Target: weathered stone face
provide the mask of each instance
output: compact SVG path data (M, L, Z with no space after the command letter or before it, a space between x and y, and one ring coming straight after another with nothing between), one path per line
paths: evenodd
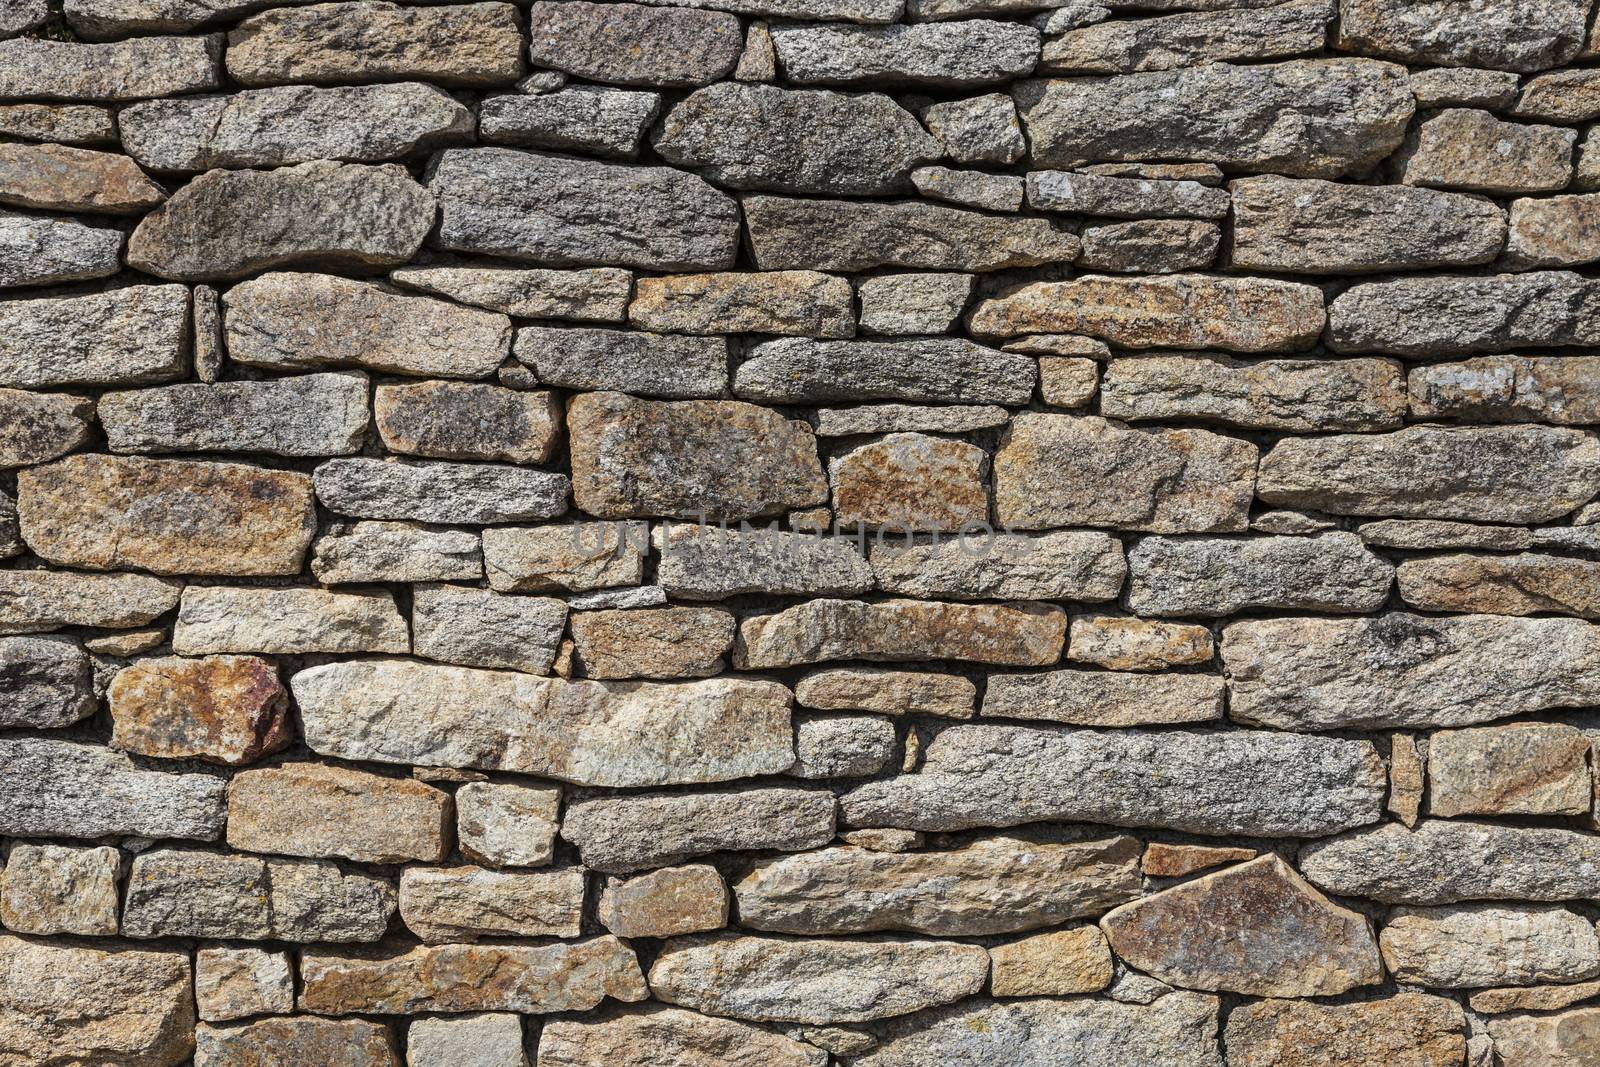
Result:
M172 285L135 285L98 294L4 301L0 307L0 384L29 389L90 385L132 385L169 381L183 376L189 367L186 339L190 297L184 287Z
M1575 727L1555 724L1521 723L1505 727L1447 731L1434 734L1429 744L1430 813L1436 816L1470 815L1543 814L1581 815L1590 812L1592 789L1587 765L1591 739Z
M510 866L531 867L549 864L553 854L552 845L557 829L561 795L559 789L471 781L455 793L458 844L463 856L480 864L495 867Z
M717 869L706 865L693 864L674 868L665 868L627 879L607 878L599 903L598 914L603 926L620 937L670 937L718 929L727 924L729 913L729 893Z
M353 374L318 374L266 381L190 384L103 394L96 409L111 450L122 453L213 452L249 452L292 457L346 455L359 451L368 426L368 385L364 376Z
M661 110L661 94L583 85L532 96L505 94L485 98L479 110L481 138L492 143L571 151L607 159L626 160L636 159L644 135Z
M810 534L762 530L749 532L709 525L674 525L651 534L659 553L657 579L671 596L689 600L718 600L744 593L780 595L857 595L872 589L873 569L853 544Z
M528 527L500 527L483 530L484 555L490 586L499 591L513 592L579 591L638 584L643 577L645 547L648 543L647 523L581 523Z
M77 848L19 843L13 846L4 869L0 874L0 923L14 933L40 935L65 934L91 936L114 936L118 933L120 852L112 847Z
M654 402L637 400L615 392L580 395L568 405L567 422L571 442L574 501L581 510L604 519L662 516L681 518L739 519L759 517L825 502L827 493L813 435L805 424L788 420L775 411L735 401Z
M72 625L122 629L143 625L177 606L180 593L179 583L137 574L81 574L15 569L0 571L0 633L11 634L44 632Z
M1584 278L1572 272L1553 271L1478 277L1431 277L1366 283L1353 286L1329 304L1328 346L1338 353L1377 352L1420 358L1583 343L1600 335L1600 293Z
M762 850L797 851L819 847L833 838L835 826L835 799L830 792L809 789L765 788L730 792L640 795L596 798L572 803L563 819L561 837L579 847L585 866L608 873L621 873L672 864L689 857L709 852Z
M1408 184L1500 195L1518 195L1560 191L1569 181L1576 135L1573 130L1500 121L1487 112L1468 109L1453 109L1440 112L1424 121L1410 134L1399 161L1400 177Z
M377 427L387 446L395 452L441 459L494 461L538 465L550 460L561 430L561 412L557 399L549 392L528 392L484 384L435 381L409 385L378 386L373 399Z
M621 322L626 316L632 279L631 271L614 268L593 268L568 271L503 267L471 267L421 266L400 268L388 275L393 283L404 288L447 297L464 304L523 317L584 321Z
M761 1028L680 1009L652 1005L600 1021L559 1020L546 1025L541 1032L539 1056L548 1067L586 1067L600 1063L623 1067L647 1067L668 1062L686 1067L824 1067L828 1056L822 1050Z
M1100 924L1119 958L1167 983L1184 987L1261 996L1335 995L1383 979L1378 950L1369 919L1328 901L1276 855L1269 855L1114 909Z
M1191 67L1218 61L1277 59L1321 50L1334 6L1326 0L1293 0L1259 9L1226 9L1214 12L1205 11L1148 19L1110 21L1072 30L1050 40L1044 50L1040 70L1054 74L1109 74Z
M1075 662L1089 663L1115 671L1153 671L1169 667L1210 663L1214 653L1214 641L1207 627L1191 624L1155 622L1124 616L1086 614L1074 617L1070 626L1067 658Z
M335 1067L392 1067L399 1062L397 1043L389 1025L370 1021L297 1017L221 1025L202 1024L195 1031L196 1063L205 1065L284 1061L316 1062Z
M677 88L705 85L728 74L737 62L743 41L737 18L722 12L684 10L676 7L656 8L633 4L559 3L539 2L530 9L533 31L530 57L536 66L555 68L586 80L626 85Z
M28 216L20 214L0 214L0 289L93 279L115 274L119 268L123 239L120 232L67 220Z
M1037 374L1035 360L957 339L932 339L913 342L820 342L805 340L771 341L754 346L735 374L733 389L739 397L764 403L806 403L872 400L1014 404L1024 402L1031 393Z
M1585 1055L1592 1044L1596 1030L1600 1025L1600 1014L1594 1007L1582 1007L1556 1015L1540 1016L1513 1016L1490 1021L1488 1025L1489 1034L1493 1038L1497 1056L1510 1067L1537 1067L1541 1064L1555 1064Z
M1059 609L1041 604L970 605L900 600L873 603L818 599L775 614L748 618L741 623L734 664L745 669L778 668L838 659L893 661L946 658L998 664L1045 666L1058 660L1065 640L1066 617Z
M1363 173L1398 147L1415 107L1402 67L1363 59L1339 58L1250 66L1218 64L1119 77L1021 82L1014 91L1036 164L1069 165L1078 160L1132 161L1177 159L1211 162L1246 171L1274 171L1296 177L1332 178Z
M11 728L50 728L70 725L92 714L98 706L93 684L90 656L71 639L59 637L0 637L0 726Z
M634 610L600 610L574 615L571 626L575 660L588 678L676 678L699 677L720 673L724 666L723 656L733 645L736 621L731 614L712 608L672 607Z
M832 25L779 25L772 30L773 43L786 77L799 84L853 84L873 80L893 85L921 85L956 88L1001 82L1029 73L1038 61L1040 42L1038 31L1024 25L982 20L971 20L942 24L918 24L885 28Z
M955 530L984 524L989 513L987 481L989 458L978 446L916 434L893 434L829 461L835 519L840 525L890 528L898 531Z
M401 917L409 929L427 943L474 941L480 936L576 938L581 934L586 879L580 869L566 869L543 872L502 872L467 866L446 868L409 867L401 874L399 904Z
M837 668L813 672L802 678L795 688L796 702L805 707L827 710L867 711L894 715L915 714L952 718L971 718L977 689L969 680L956 675L868 668Z
M1394 567L1366 549L1355 533L1331 532L1312 537L1144 538L1128 552L1130 580L1125 605L1139 615L1223 616L1249 610L1369 613L1383 606L1394 578Z
M1600 362L1584 356L1540 357L1489 356L1453 363L1439 363L1416 367L1408 377L1411 410L1416 417L1436 418L1440 417L1489 422L1531 421L1583 425L1600 421L1600 396L1595 391Z
M410 634L390 592L367 590L328 591L312 588L267 589L217 586L209 587L191 586L185 589L172 639L173 650L180 655L202 655L222 653L250 653L292 655L320 652L375 652L404 653L410 650Z
M1257 450L1249 442L1196 430L1135 430L1099 417L1025 413L1015 416L994 459L995 517L1009 528L1036 529L1068 525L1106 526L1155 533L1229 532L1244 530L1255 481Z
M1585 39L1585 6L1576 0L1543 0L1528 5L1497 0L1469 12L1445 2L1398 3L1393 0L1342 0L1337 44L1342 48L1391 57L1401 61L1456 66L1479 66L1528 73L1567 62L1578 53Z
M1120 543L1108 534L1085 531L1059 531L1036 535L1022 534L993 535L969 530L969 537L947 525L939 542L888 536L872 545L869 557L880 589L903 596L961 599L1037 599L1097 601L1113 599L1120 589L1127 570ZM898 527L886 533L900 534Z
M231 464L84 455L24 471L19 476L18 511L23 538L37 554L55 564L102 570L136 567L160 574L278 575L299 571L316 524L309 477L302 474Z
M1398 908L1382 930L1381 941L1384 963L1396 980L1436 988L1481 987L1508 984L1562 983L1589 978L1600 972L1600 943L1593 924L1574 912L1555 907L1519 909L1488 905L1458 905L1445 908Z
M370 863L397 863L412 859L438 863L447 848L450 801L448 795L422 783L313 763L289 763L278 767L243 772L235 776L228 788L228 843L237 849L316 858L339 857Z
M171 657L143 660L117 673L106 693L113 721L112 747L157 758L197 758L226 765L248 764L290 744L293 732L287 721L287 694L272 663L254 656L214 656L198 659Z
M1221 679L1209 675L1178 674L1153 677L1109 671L1062 670L1035 674L990 676L981 711L987 717L1054 721L1086 726L1130 726L1202 722L1222 719L1225 686Z
M514 349L517 360L547 385L582 390L615 390L643 396L677 399L724 397L728 390L729 343L725 338L636 332L609 329L526 326L518 330ZM716 308L695 302L702 312L717 314ZM697 277L753 277L737 275L711 275ZM668 286L678 276L659 279Z
M927 748L920 772L858 787L841 797L843 821L853 827L887 826L940 831L1063 819L1112 825L1162 827L1215 835L1317 836L1377 821L1387 780L1382 764L1370 743L1302 735L1239 731L1214 734L1125 730L1105 733L1059 728L989 724L956 725L941 732Z
M726 936L670 940L651 968L648 981L656 998L693 1009L747 1020L825 1024L881 1019L947 1003L978 992L987 980L988 956L980 947L949 942L878 942L835 939L793 940L752 936Z
M1098 992L1110 984L1113 976L1112 957L1103 935L1094 926L1081 926L1031 936L991 948L991 994L995 996L1065 995Z
M139 214L158 205L166 198L164 192L147 177L133 161L124 156L85 149L51 145L33 145L12 142L0 146L0 203L23 208L120 215Z
M483 577L484 567L479 535L468 531L429 528L401 522L356 522L341 533L326 535L315 541L310 569L315 577L327 584L384 581L412 581L477 580Z
M329 509L349 516L385 520L410 520L435 523L480 524L553 518L566 511L569 486L566 476L507 465L414 462L355 458L330 460L318 467L313 476L318 500Z
M1463 1012L1453 1001L1415 993L1401 993L1385 999L1334 1006L1299 1000L1269 1000L1242 1005L1230 1014L1225 1036L1230 1061L1242 1067L1333 1067L1359 1057L1400 1067L1438 1067L1461 1062L1466 1053Z
M140 37L112 43L88 45L45 39L20 39L0 42L0 95L19 99L57 99L112 102L219 89L222 84L222 40L216 37Z
M288 954L250 947L213 947L198 949L195 958L195 996L200 1018L209 1023L224 1022L262 1014L288 1014L293 1010L294 994L293 972Z
M639 279L627 317L639 329L699 334L750 332L818 337L850 337L855 331L852 289L846 280L812 271L776 271L667 276Z

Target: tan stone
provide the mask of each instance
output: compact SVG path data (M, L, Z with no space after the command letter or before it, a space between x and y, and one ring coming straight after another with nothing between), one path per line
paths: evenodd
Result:
M1257 851L1252 848L1173 844L1152 842L1146 848L1143 858L1143 871L1149 877L1181 877L1214 867L1255 858Z
M810 426L771 409L736 401L646 401L615 392L581 394L569 403L568 414L574 500L578 508L601 519L661 516L736 520L771 515L827 502L827 489Z
M114 1064L118 1067L173 1067L186 1061L193 1049L194 1008L190 990L190 965L186 952L133 950L99 943L68 944L0 935L0 1061L11 1067L35 1067L47 1064Z
M321 1067L399 1067L398 1047L389 1025L363 1020L336 1020L296 1017L226 1025L203 1024L196 1030L196 1067L251 1067L270 1064L317 1064Z
M1552 986L1521 986L1473 991L1469 998L1470 1007L1476 1012L1484 1014L1504 1014L1513 1012L1556 1011L1600 995L1600 981L1588 981Z
M1423 119L1413 128L1396 161L1396 174L1404 184L1504 195L1559 192L1569 183L1577 131L1551 126L1502 121L1487 111L1460 108L1440 111Z
M149 179L133 160L123 155L53 144L27 144L15 142L0 145L0 204L44 210L138 215L162 203L167 195Z
M1197 429L1132 429L1100 417L1026 413L1015 416L994 459L994 509L997 520L1009 528L1034 529L1078 525L1110 527L1156 533L1232 532L1245 530L1254 489L1257 448L1251 443Z
M855 334L854 295L849 280L813 271L774 271L770 272L738 272L638 278L628 314L631 324L641 330L700 334L749 333L847 339Z
M1071 356L1042 356L1039 361L1039 381L1041 401L1047 406L1071 409L1083 408L1092 399L1099 385L1099 364L1093 359Z
M891 527L872 539L870 558L880 591L922 599L993 600L1105 601L1116 597L1128 572L1121 541L1106 532L1079 530L1057 530L1036 534L995 532L991 526L979 525L928 537L908 537Z
M307 949L301 960L300 1010L321 1014L413 1014L423 1012L509 1011L525 1014L590 1010L609 997L628 1002L643 1000L650 994L632 949L609 935L578 942L563 942L539 946L512 944L416 946L382 949L346 954Z
M827 1054L818 1048L755 1026L664 1006L652 1005L601 1020L565 1019L548 1023L540 1034L539 1067L766 1067L827 1067Z
M493 867L510 866L533 867L551 863L562 790L504 783L473 782L464 785L455 792L458 843L463 856L477 863Z
M836 522L842 526L862 525L914 531L933 529L955 531L969 524L983 524L988 517L988 454L973 444L912 433L897 433L857 448L829 462Z
M1463 988L1572 982L1600 975L1600 940L1591 921L1566 908L1546 906L1510 907L1493 904L1394 909L1380 935L1380 946L1385 966L1397 982L1437 988Z
M742 669L780 668L837 659L888 661L951 659L1010 665L1045 666L1058 661L1065 638L1067 618L1059 608L1038 604L962 604L899 600L870 603L820 598L774 614L749 617L742 622L733 662Z
M13 846L0 875L0 925L15 933L43 935L61 934L114 936L118 933L120 852L114 847L74 848L48 844L18 843Z
M420 782L389 778L329 765L292 763L273 768L245 771L234 777L228 789L228 845L243 850L318 858L339 857L370 863L395 863L413 860L440 862L449 846L450 796Z
M1125 616L1082 615L1072 618L1067 658L1072 661L1094 664L1111 670L1128 671L1154 671L1170 667L1210 663L1214 653L1214 642L1210 630L1201 625L1153 621Z
M1174 986L1257 996L1305 996L1334 995L1382 980L1377 943L1367 918L1330 902L1276 855L1268 855L1122 906L1108 914L1100 923L1117 955L1128 964Z
M1502 1067L1578 1067L1593 1056L1597 1041L1600 1037L1600 1007L1575 1008L1558 1014L1538 1016L1510 1016L1490 1020L1487 1029L1494 1042L1496 1063Z
M1425 759L1415 736L1408 734L1395 734L1391 736L1390 759L1390 791L1386 809L1408 827L1415 826L1419 816L1425 785Z
M1566 267L1591 263L1600 258L1600 196L1589 194L1513 200L1511 207L1509 238L1503 262L1514 269Z
M21 472L18 481L18 511L23 537L35 553L53 564L101 570L135 567L161 574L279 575L298 573L316 526L311 479L305 474L235 464L81 455Z
M1298 1000L1269 1000L1241 1005L1231 1013L1225 1033L1229 1067L1352 1067L1383 1064L1387 1067L1460 1067L1466 1052L1465 1017L1454 1001L1415 993L1402 993L1385 999L1349 1004L1322 1004Z
M191 585L185 588L172 638L173 651L182 655L237 653L296 655L311 653L405 653L411 650L410 631L391 594L385 590L348 589L336 592L316 587L263 588Z
M1039 934L990 948L991 966L990 994L997 997L1026 996L1062 996L1100 991L1110 985L1113 975L1112 956L1103 934L1093 925Z
M1600 563L1545 553L1529 553L1511 556L1490 556L1466 554L1427 557L1403 561L1395 571L1401 598L1419 610L1442 612L1477 612L1501 615L1528 615L1552 612L1592 619L1600 618Z
M977 689L969 679L956 675L927 672L845 667L815 671L801 678L794 690L796 702L804 707L822 710L875 712L894 715L924 715L960 719L973 717Z
M673 864L695 855L726 851L798 851L823 846L835 836L835 797L822 789L759 788L717 792L636 794L625 796L597 796L571 803L562 823L562 837L579 848L584 864L591 868L613 874Z
M542 464L550 460L560 435L562 420L560 403L552 392L516 390L488 384L441 381L431 381L407 385L379 385L374 392L375 423L386 447L392 452L441 459L497 461L518 464Z
M1429 811L1433 816L1534 814L1538 815L1587 814L1591 806L1591 782L1588 762L1590 739L1584 732L1565 724L1517 723L1508 726L1444 731L1432 735L1428 751Z
M400 877L399 909L406 926L426 943L473 941L482 936L574 938L580 936L587 882L583 870L576 868L535 872L503 872L468 866L445 868L407 867Z
M1004 337L1041 333L1068 333L1098 337L1121 348L1195 348L1245 352L1285 352L1311 348L1326 322L1321 290L1304 284L1258 278L1233 278L1203 274L1178 274L1169 276L1132 278L1090 275L1066 281L1029 283L1010 293L981 301L968 316L968 329L977 336Z
M483 530L483 552L490 586L500 592L575 592L640 583L649 544L648 524L629 522L581 523L526 527L510 526Z
M735 633L735 617L719 609L696 607L671 607L634 610L606 610L573 614L570 625L578 664L587 677L604 679L704 677L720 673L724 667L723 655L732 647Z
M172 657L143 660L116 673L106 694L113 721L112 747L140 755L176 759L192 757L231 766L249 764L291 743L293 731L287 720L288 700L274 664L258 657L221 655L195 659Z
M1415 418L1445 418L1490 422L1538 422L1565 425L1591 425L1600 421L1600 357L1578 356L1533 357L1494 355L1453 362L1431 363L1413 367L1407 379L1411 412Z
M293 968L289 953L255 947L225 946L200 948L195 957L195 995L200 1019L209 1022L223 1022L265 1014L290 1014L294 1007L294 989Z
M671 937L720 929L728 923L730 898L727 887L717 870L709 865L694 864L660 869L629 878L607 878L599 901L598 916L601 924L620 938Z
M405 522L364 521L336 526L314 542L310 570L324 584L383 581L416 582L458 580L476 582L482 578L484 570L479 533L473 531L431 527Z
M1111 727L1206 722L1222 719L1226 683L1220 676L1203 674L1143 674L1108 671L1061 670L1042 673L991 675L980 713L987 718L997 717L1060 722L1090 726Z
M999 836L949 850L894 854L849 847L835 847L764 861L734 885L742 927L792 934L857 934L884 931L903 931L940 936L978 936L1035 929L1102 912L1139 894L1138 843L1128 836L1064 844L1031 841L1024 837Z

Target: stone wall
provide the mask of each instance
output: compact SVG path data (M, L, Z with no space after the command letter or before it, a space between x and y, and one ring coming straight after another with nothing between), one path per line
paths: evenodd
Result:
M273 7L265 0L5 0L0 24L0 1067L399 1067L1571 1067L1600 1063L1600 836L1591 771L1600 699L1600 329L1600 45L1587 0L567 0L449 5L366 0Z

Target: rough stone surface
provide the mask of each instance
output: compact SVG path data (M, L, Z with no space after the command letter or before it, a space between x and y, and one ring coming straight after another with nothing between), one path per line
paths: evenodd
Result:
M422 783L313 763L288 763L277 767L240 772L228 786L228 844L243 850L316 858L337 857L372 863L397 863L412 859L436 863L445 853L450 805L448 795Z
M602 679L650 678L696 678L720 673L725 665L723 655L732 647L735 633L735 617L721 610L702 607L671 607L634 610L599 610L573 615L571 626L575 662L586 677Z
M1397 908L1380 935L1385 966L1398 981L1438 988L1482 987L1509 984L1563 983L1592 977L1600 971L1600 945L1593 924L1571 911L1558 907L1510 908L1493 905L1457 905L1444 908Z
M433 381L411 385L383 385L375 389L374 404L377 428L386 445L395 452L441 459L494 461L538 465L551 459L561 428L561 408L552 393L514 390L486 384Z
M616 390L642 396L678 399L722 397L728 392L729 342L719 337L689 336L595 328L558 328L530 326L518 330L514 349L517 359L545 384L570 389ZM671 277L660 279L664 286L679 284ZM715 313L708 307L693 314Z
M741 622L734 664L745 669L772 669L840 659L891 661L942 658L1008 665L1043 666L1057 661L1064 643L1067 617L1058 609L1040 604L993 604L973 605L901 600L872 603L821 598L775 614L750 617Z
M1410 134L1399 161L1399 175L1406 184L1502 195L1521 195L1562 190L1571 178L1576 131L1556 127L1503 121L1484 111L1469 109L1446 109L1424 120Z
M499 523L552 518L566 511L569 486L566 476L507 465L409 462L354 458L330 460L317 468L314 475L317 499L326 507L341 514L368 519L471 524Z
M1343 48L1392 57L1401 61L1459 66L1479 66L1527 73L1566 62L1577 54L1584 42L1586 6L1576 0L1545 0L1527 5L1499 0L1467 10L1446 2L1396 3L1391 0L1342 0L1338 44Z
M143 626L178 605L180 587L176 582L135 574L84 574L15 569L0 571L0 633L11 634L45 632L69 626L85 626L118 629Z
M287 692L280 683L274 663L252 656L214 656L197 659L166 657L142 660L116 673L106 693L113 724L112 747L135 754L168 759L195 758L226 765L250 764L290 743L292 735L287 719Z
M12 142L0 146L0 203L25 208L119 215L140 214L165 200L165 193L147 177L133 161L124 156L80 148Z
M832 839L835 827L835 800L827 791L785 788L760 788L740 791L685 794L642 794L624 797L602 797L575 802L568 809L562 824L562 838L579 847L585 866L607 873L622 873L670 865L692 856L719 851L800 851L817 848Z
M390 273L390 280L400 287L451 298L457 302L521 317L581 321L621 322L625 318L632 280L631 271L614 268L592 268L576 270L554 270L531 268L462 266L422 266L401 268Z
M1241 1006L1231 1013L1224 1035L1230 1063L1245 1067L1330 1067L1363 1062L1392 1064L1396 1067L1436 1067L1461 1063L1466 1053L1463 1012L1455 1003L1442 997L1406 992L1388 998L1341 1005L1328 1005L1304 1001L1272 999Z
M483 531L484 562L490 586L501 592L528 592L583 591L638 584L643 579L645 547L649 534L647 523L574 523L531 527L495 527Z
M1110 21L1071 30L1049 41L1043 51L1041 70L1055 74L1109 74L1191 67L1210 62L1278 59L1315 52L1322 49L1334 6L1326 0L1291 0L1257 9L1204 11L1153 18Z
M8 213L0 215L0 288L53 284L99 278L115 274L119 268L123 239L118 231L67 220Z
M1590 812L1592 792L1587 762L1591 740L1582 731L1567 725L1527 723L1508 726L1438 732L1431 737L1428 758L1430 787L1429 812L1436 816L1531 814L1581 815Z
M584 872L571 868L541 872L501 872L468 866L447 868L409 867L400 877L399 909L406 926L427 944L473 941L482 936L575 938L581 934L585 886Z
M670 1007L651 1006L602 1020L559 1020L546 1025L541 1032L539 1052L543 1067L594 1067L604 1064L614 1067L650 1067L666 1063L687 1067L824 1067L827 1057L822 1050L762 1028Z
M242 452L291 457L346 455L359 451L368 426L368 384L364 376L352 374L318 374L272 380L171 385L161 388L108 393L100 397L96 412L110 448L117 453Z
M97 706L90 657L68 637L0 637L0 725L9 728L50 728L71 725L94 713Z
M1146 537L1128 552L1129 580L1125 606L1140 615L1169 616L1224 616L1252 610L1371 613L1383 606L1393 582L1394 567L1365 548L1359 537L1349 532L1330 532L1311 537L1176 538Z
M1222 719L1225 687L1221 679L1209 675L1185 674L1153 676L1107 671L1063 670L1039 674L990 676L981 711L987 717L1053 721L1085 726L1114 727L1203 722Z
M0 42L0 95L14 99L59 99L79 101L118 102L158 95L179 94L218 89L222 84L222 40L209 37L136 37L125 41L87 45L56 40L26 38Z
M1113 976L1112 957L1104 936L1094 926L1082 926L1035 935L991 948L991 995L998 997L1046 995L1056 996L1098 992L1110 984Z
M897 539L874 543L869 554L881 590L904 596L958 599L986 599L1103 601L1116 597L1127 571L1120 543L1108 534L1085 531L1060 531L1035 535L1023 534L991 535L981 532L949 537L959 524L951 524L940 542Z
M528 11L533 28L530 57L535 65L560 70L583 79L625 85L676 88L704 85L727 75L737 63L744 42L738 20L725 12L687 10L677 7L539 0Z
M288 954L254 947L210 947L197 950L195 960L195 996L199 1017L209 1023L230 1021L265 1014L288 1014L293 1011L294 995L293 971Z
M0 312L0 385L31 389L93 385L132 385L169 381L184 376L188 368L186 337L189 306L188 291L176 285L134 285L97 294L4 301Z
M857 595L874 587L874 573L860 550L853 544L811 534L762 529L746 532L730 527L703 525L675 525L652 534L659 552L658 579L671 596L692 600L720 600L746 593L777 595Z
M817 671L806 675L795 687L796 702L805 707L827 710L866 711L895 715L917 714L948 718L971 718L977 690L970 681L960 676L873 668L836 668Z
M1545 1016L1515 1016L1489 1021L1487 1029L1494 1042L1497 1059L1511 1067L1533 1067L1579 1062L1592 1046L1594 1029L1600 1022L1600 1014L1593 1006Z
M416 654L426 659L472 667L499 668L538 674L548 673L556 657L567 616L567 605L557 599L511 596L485 590L446 584L415 585L412 606L412 631Z
M314 543L310 571L321 581L328 584L386 581L478 580L485 573L479 535L466 531L430 528L402 522L357 522L342 532L323 535Z
M1210 630L1200 625L1152 621L1124 616L1086 614L1073 617L1069 633L1068 660L1089 663L1115 671L1147 671L1209 663L1214 655L1214 643Z
M829 462L835 520L840 524L913 531L933 529L951 530L984 523L989 511L987 480L989 456L977 446L916 434L892 434L872 443L863 445Z
M241 1064L290 1060L322 1063L334 1067L391 1067L399 1063L397 1043L389 1025L357 1019L341 1020L306 1017L296 1017L221 1025L202 1024L195 1032L196 1067L232 1067Z
M1021 403L1031 394L1036 372L1033 359L960 340L932 339L917 341L818 341L795 339L764 342L755 346L735 374L733 388L739 397L764 403L805 403L878 400L944 403Z
M817 337L850 337L855 328L851 286L844 279L809 271L789 271L676 276L639 279L629 313L631 325L644 330L697 334L738 333L786 334Z
M578 85L569 89L529 96L509 94L487 97L480 107L480 133L484 140L499 144L570 151L608 159L631 160L637 156L644 134L660 113L661 99L658 93Z
M553 842L558 826L560 789L471 781L456 791L457 843L463 855L477 863L494 867L535 867L549 864L553 855Z
M1020 24L976 19L943 23L903 25L885 28L836 25L778 25L771 31L779 63L787 79L800 84L856 84L870 79L889 84L958 88L996 83L1030 73L1038 61L1041 39L1036 29Z
M118 882L122 864L119 851L107 846L84 848L19 843L13 846L4 869L0 874L0 922L9 930L18 934L51 935L116 936L119 928Z
M729 892L716 868L701 863L678 867L669 867L628 878L607 878L598 906L598 917L604 926L619 937L670 937L718 929L727 924L729 913Z

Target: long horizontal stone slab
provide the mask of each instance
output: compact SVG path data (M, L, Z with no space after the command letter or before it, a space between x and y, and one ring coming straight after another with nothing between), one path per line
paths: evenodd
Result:
M834 838L836 801L830 791L792 788L759 788L733 791L602 796L575 801L568 806L561 827L562 837L579 848L584 865L610 874L670 865L695 855L724 851L799 851L818 848Z
M312 653L407 653L411 649L410 629L388 590L332 590L310 587L266 588L191 585L184 590L172 638L173 652L184 655L235 653L302 655Z
M1368 550L1355 533L1334 531L1310 537L1260 535L1222 538L1144 538L1128 552L1129 584L1125 603L1129 610L1141 616L1187 616L1220 617L1250 610L1358 613L1377 611L1385 603L1394 578L1394 566Z
M1038 374L1036 359L990 348L957 338L929 338L913 341L815 341L801 338L770 341L753 346L734 376L733 392L743 399L772 404L807 404L873 400L892 400L939 403L1023 405L1032 394Z
M346 455L358 452L369 423L367 379L359 374L314 374L299 377L209 384L188 383L156 388L103 394L95 411L111 450L118 453L247 452L292 457Z
M55 99L112 102L212 90L222 87L223 40L220 35L189 37L137 37L112 43L96 44L25 38L0 42L0 96L17 99Z
M1481 276L1435 276L1368 282L1350 287L1330 302L1327 344L1338 353L1374 352L1421 359L1463 354L1509 352L1520 348L1600 344L1600 283L1567 270Z
M129 757L101 746L50 738L0 737L0 834L15 837L99 838L110 834L212 841L221 837L225 820L225 779L216 776L139 769Z
M1226 685L1219 676L1203 674L1145 674L1110 671L1060 670L1034 674L997 674L989 677L980 713L986 717L1052 721L1082 726L1117 727L1203 722L1222 719Z
M508 464L390 461L373 458L334 459L320 465L313 474L317 498L326 507L343 514L367 519L474 525L553 518L566 512L569 487L567 476Z
M841 659L884 661L955 659L1011 665L1040 666L1057 662L1064 644L1067 618L1059 608L1038 604L959 604L905 600L872 603L820 598L773 614L750 617L741 623L734 663L744 669L780 668Z
M115 629L143 626L178 605L182 584L170 580L132 573L86 574L59 571L8 569L0 572L0 634L44 632L74 626Z
M142 385L174 380L186 376L189 369L188 344L189 292L179 285L138 285L82 296L0 301L0 385L31 389L84 385Z

